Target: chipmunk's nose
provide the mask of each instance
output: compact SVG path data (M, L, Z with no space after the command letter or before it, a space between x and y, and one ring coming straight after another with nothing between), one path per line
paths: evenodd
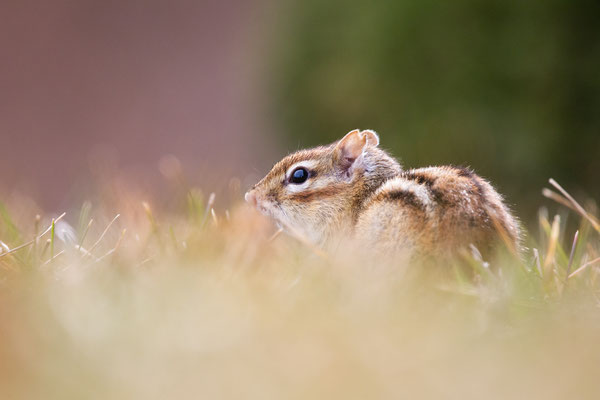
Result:
M246 192L245 197L245 201L251 205L255 207L256 207L257 203L257 201L255 193L252 189L251 191Z

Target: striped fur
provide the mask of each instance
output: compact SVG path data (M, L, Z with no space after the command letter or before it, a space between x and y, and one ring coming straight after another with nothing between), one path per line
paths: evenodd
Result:
M510 213L502 198L488 182L467 168L448 166L403 170L399 163L378 147L378 136L372 131L352 131L341 140L330 145L297 152L286 157L274 166L267 176L251 189L247 195L262 212L276 219L281 225L302 233L315 242L325 244L334 238L350 236L364 247L391 254L402 252L410 256L423 255L439 256L454 255L472 245L476 246L482 254L488 254L503 243L514 252L520 251L520 236L518 222ZM288 176L297 165L310 170L310 178L300 185L291 183Z

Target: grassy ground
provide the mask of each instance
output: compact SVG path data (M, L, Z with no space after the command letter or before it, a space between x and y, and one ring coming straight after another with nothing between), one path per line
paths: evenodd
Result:
M363 398L600 398L600 382L597 377L600 360L600 261L600 228L591 205L586 210L555 185L543 193L563 205L561 217L552 217L542 210L527 242L530 247L521 261L508 257L484 263L473 259L463 267L442 266L435 271L362 259L355 251L326 255L286 234L275 235L270 223L239 204L216 213L214 196L205 200L195 191L187 192L185 211L163 214L135 198L125 196L115 208L84 205L80 211L62 216L36 218L33 210L12 205L0 207L0 370L0 398L161 398L255 398L260 399ZM565 217L578 221L579 229L575 238L567 231Z

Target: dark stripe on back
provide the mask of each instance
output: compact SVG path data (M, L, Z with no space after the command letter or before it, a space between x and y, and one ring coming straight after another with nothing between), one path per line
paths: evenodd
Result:
M457 170L457 175L461 177L472 178L473 178L474 174L474 171L467 167L463 167L459 166L454 168Z
M474 171L469 168L463 167L457 167L457 174L461 177L468 178L471 182L475 188L477 193L476 193L480 198L483 204L487 204L487 193L480 181L480 179L474 172Z
M444 195L444 191L439 189L435 185L438 178L437 176L433 176L429 173L413 171L407 171L402 175L405 179L413 181L421 185L425 185L426 186L434 201L440 204L445 204L449 202Z
M419 184L424 184L428 186L429 187L433 186L437 179L437 177L433 177L422 173L418 173L414 171L408 171L404 173L403 172L402 177L408 180L415 181Z
M397 189L392 191L381 193L381 199L384 200L395 201L399 201L407 205L420 209L424 209L424 205L421 202L413 192L404 190Z

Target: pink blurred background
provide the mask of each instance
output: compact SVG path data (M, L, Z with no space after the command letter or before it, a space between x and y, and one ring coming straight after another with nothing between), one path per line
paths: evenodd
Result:
M138 182L160 185L159 159L170 153L180 160L189 179L195 184L201 184L208 175L227 177L234 176L249 180L256 179L274 160L267 157L277 146L266 120L261 83L266 70L262 61L268 39L269 13L276 12L272 4L267 9L260 0L206 1L60 1L44 2L27 0L5 3L1 6L0 45L3 51L0 73L0 188L4 195L15 191L34 198L43 208L58 209L76 201L94 182L94 169L101 164L117 170Z

